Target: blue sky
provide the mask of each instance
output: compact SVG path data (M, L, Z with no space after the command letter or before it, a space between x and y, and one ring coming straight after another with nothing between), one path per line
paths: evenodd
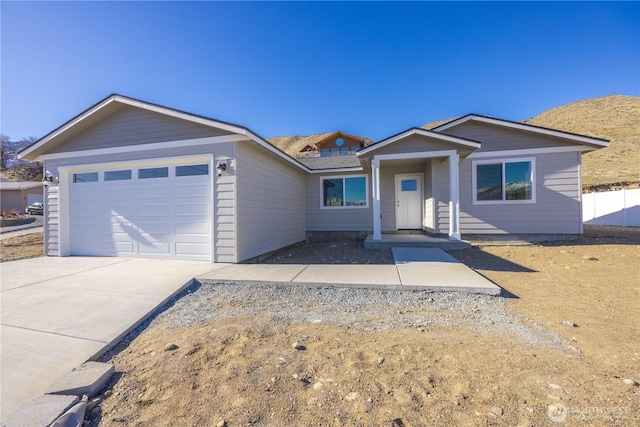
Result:
M113 92L246 126L265 137L339 130L380 140L407 128L472 112L520 121L553 107L581 99L613 94L640 95L640 2L442 2L260 3L240 2L1 2L1 30L0 131L15 140L28 136L42 136Z

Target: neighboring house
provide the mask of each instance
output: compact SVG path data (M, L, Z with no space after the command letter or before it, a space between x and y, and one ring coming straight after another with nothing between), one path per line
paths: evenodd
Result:
M366 146L368 141L364 138L351 135L341 131L337 131L323 137L319 140L306 143L304 147L299 152L296 157L319 157L342 156L351 154L355 155L357 151Z
M43 162L46 176L53 177L45 192L45 251L47 255L135 256L210 260L216 262L240 262L304 240L309 233L336 232L373 233L374 241L396 230L419 230L456 240L471 235L574 235L582 232L581 207L581 153L608 146L605 140L477 115L464 116L431 130L413 128L376 143L353 137L362 147L354 154L322 156L322 148L355 143L348 133L325 134L310 150L321 156L305 156L305 146L299 147L302 158L294 159L247 128L118 95L111 95L23 150L20 157Z
M2 180L0 183L0 208L2 211L9 210L14 210L20 212L25 212L26 207L35 202L42 202L43 192L43 186L41 182L15 182Z

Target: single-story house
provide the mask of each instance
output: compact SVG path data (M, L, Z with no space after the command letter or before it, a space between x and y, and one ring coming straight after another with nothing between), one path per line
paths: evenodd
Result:
M245 127L114 94L99 102L23 150L20 157L43 162L48 184L45 191L45 254L52 256L87 255L194 259L237 263L304 240L309 233L332 232L372 233L374 241L399 230L417 230L455 240L471 235L576 235L582 233L581 204L581 153L609 146L606 140L472 114L450 121L431 130L412 128L380 141L353 148L357 140L343 133L329 145L339 147L347 141L349 150L322 153L327 141L306 151L316 151L316 155L293 158Z
M2 211L11 210L24 213L27 206L34 202L42 202L43 192L43 186L41 182L25 181L15 182L17 181L0 181L0 208Z

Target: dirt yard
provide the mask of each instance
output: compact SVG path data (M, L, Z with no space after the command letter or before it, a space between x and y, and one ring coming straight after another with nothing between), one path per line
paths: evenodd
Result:
M538 245L477 247L451 253L504 288L503 297L440 293L295 288L271 285L203 284L192 289L103 358L115 363L117 373L104 401L87 416L89 426L380 426L399 427L468 425L542 426L546 425L589 426L640 426L640 388L623 380L640 381L640 229L589 226L581 240ZM264 262L302 263L321 258L327 264L389 262L389 254L371 254L355 242L310 245L282 251ZM2 241L3 260L9 245Z
M0 240L0 262L12 261L22 259L39 257L43 256L43 232L37 232L15 237L8 238Z

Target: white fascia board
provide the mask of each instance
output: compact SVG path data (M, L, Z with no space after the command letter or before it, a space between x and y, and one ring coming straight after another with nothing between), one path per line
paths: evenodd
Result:
M355 172L359 172L363 171L363 167L353 167L351 168L346 168L328 169L324 169L310 170L309 173L314 174L329 174L336 173Z
M19 158L22 158L41 147L49 141L54 138L63 133L97 111L103 108L107 105L115 101L116 96L111 96L105 100L101 103L86 111L82 114L73 119L61 127L56 131L52 133L35 144L31 146L26 148L19 154ZM35 161L40 161L38 157Z
M388 139L372 145L361 150L356 153L357 156L360 156L388 145L415 134L459 145L476 149L481 147L480 143L474 142L454 136L441 134L431 131L422 129L414 128Z
M47 154L39 156L36 160L40 162L44 161L71 158L94 156L139 152L175 148L180 148L194 146L223 143L248 140L244 135L228 135L213 137L208 137L174 141L136 145L76 151Z
M566 146L562 147L535 148L529 149L506 150L479 152L475 152L466 157L472 159L481 158L488 158L510 156L532 155L543 154L549 154L567 152L583 152L595 150L597 148L586 146Z
M530 125L498 119L473 115L469 115L438 127L434 128L434 132L439 132L471 120L524 131L570 140L581 143L593 145L600 147L609 147L609 142L605 140L581 135L574 134L552 129L542 128L534 125Z
M403 153L375 155L372 159L381 161L388 160L394 160L417 159L421 159L441 157L448 157L457 154L456 150L442 150L438 151L425 152Z
M25 149L19 154L19 158L23 158L41 147L45 144L105 107L114 102L136 107L150 111L200 124L243 135L246 135L246 129L238 126L234 126L229 124L184 113L167 108L149 104L142 101L135 100L118 95L113 95L83 113L70 121L57 130L35 144Z

